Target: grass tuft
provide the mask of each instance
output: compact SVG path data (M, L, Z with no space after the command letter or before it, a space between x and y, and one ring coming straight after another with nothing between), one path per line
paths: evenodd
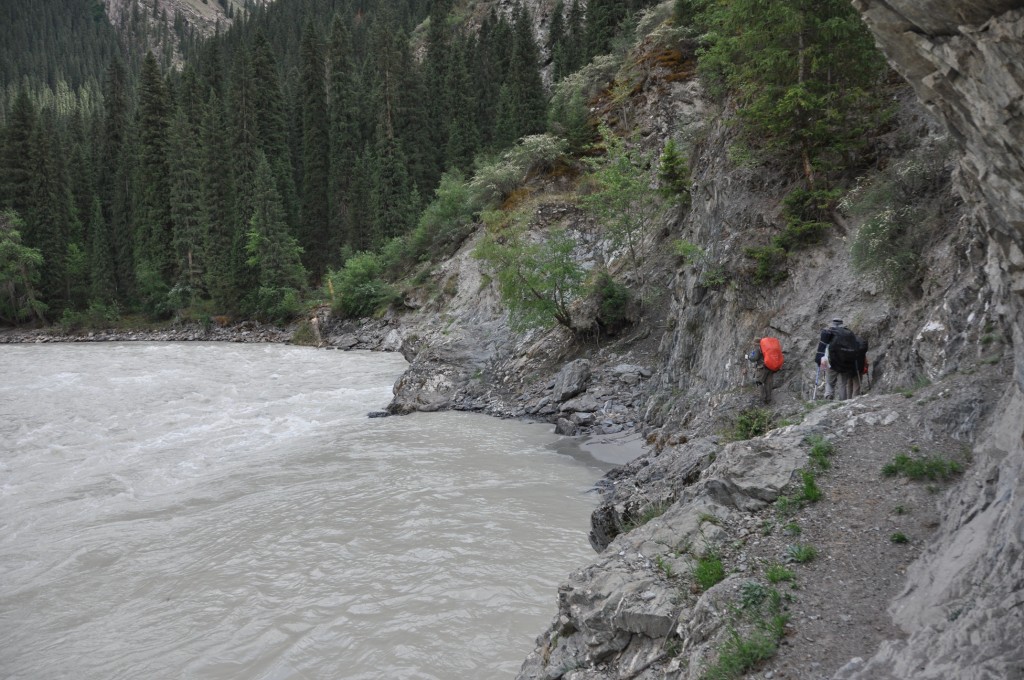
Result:
M912 458L905 454L897 454L891 462L882 467L882 474L886 476L903 476L913 480L920 480L945 481L962 472L962 466L955 461L937 457L930 457Z

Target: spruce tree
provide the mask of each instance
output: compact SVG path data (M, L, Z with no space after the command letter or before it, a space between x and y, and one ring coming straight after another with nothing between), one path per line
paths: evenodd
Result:
M303 137L302 151L303 173L299 234L308 267L315 280L319 280L326 270L329 255L328 251L329 203L328 197L330 141L327 111L326 66L322 39L312 23L308 21L303 30L301 45L301 78Z
M232 311L236 308L239 297L235 283L234 268L235 229L234 212L236 202L232 171L232 157L227 116L220 99L212 88L205 108L201 133L201 159L203 202L208 230L207 264L205 284L215 305L222 311Z
M14 209L18 215L26 216L30 205L31 185L31 141L34 131L38 124L36 109L25 89L19 89L13 103L3 139L2 169L0 167L0 188L4 206Z
M197 297L204 293L204 278L207 269L206 265L209 230L202 198L203 186L199 153L199 144L196 138L197 130L190 124L185 108L179 107L174 118L170 134L173 153L170 164L171 214L173 225L173 246L176 263L175 289L176 293L175 303L181 307L191 306Z
M31 194L24 236L26 245L38 249L43 257L40 286L43 298L54 312L66 307L70 297L70 282L67 278L69 246L72 235L79 233L79 226L75 217L69 178L64 160L66 154L57 124L57 114L51 109L43 109L39 124L34 130L30 148L31 171L30 178Z
M468 62L473 45L470 39L459 39L453 43L446 83L448 120L447 125L446 168L456 168L467 174L472 170L474 156L480 145L480 137L474 116L472 84Z
M373 160L373 183L370 198L374 227L374 244L379 247L390 239L405 234L413 225L417 208L414 186L408 175L406 158L399 141L392 136L382 134L378 143Z
M299 211L292 174L290 153L288 145L286 107L278 73L278 66L268 39L262 29L257 29L251 49L251 63L253 79L256 85L253 92L258 141L274 173L276 185L282 201L289 226L294 229L297 223Z
M231 287L230 296L224 301L231 305L240 304L245 297L255 295L257 283L250 268L246 266L244 248L245 237L258 197L255 190L257 168L261 151L258 135L256 85L248 50L236 55L230 86L230 94L227 109L230 113L231 149L234 207L231 213L232 225L229 244L224 244L226 251L218 255L227 259L226 268L230 273Z
M144 60L139 82L139 102L137 114L138 154L136 216L140 232L137 238L136 265L146 276L147 290L143 291L152 312L159 303L155 298L174 277L175 267L172 246L173 230L169 197L169 128L171 113L171 105L165 83L154 55L149 52Z
M90 250L89 263L90 302L105 305L110 305L116 301L116 283L114 253L111 242L109 225L104 218L100 199L98 195L94 194L89 218Z
M360 130L360 102L355 61L351 52L352 48L351 39L346 23L338 12L333 18L328 50L329 60L329 102L330 136L330 170L329 195L330 217L330 253L332 261L344 246L354 247L352 204L353 200L353 178L359 150Z
M247 265L254 270L258 288L255 297L254 312L260 318L271 321L283 321L298 311L299 294L305 284L306 273L301 263L301 247L290 233L269 163L261 151L259 157L255 179L256 197L254 208L246 238L245 252Z
M499 103L498 134L505 140L515 140L523 136L542 132L546 125L546 111L547 99L540 73L539 53L533 37L531 14L520 4L516 9L514 20L512 53L507 77Z
M113 59L108 66L103 89L103 109L102 130L99 144L96 188L114 249L114 274L118 299L125 303L133 289L134 253L131 229L130 200L131 191L128 186L131 175L127 139L130 123L130 97L128 75L122 62L118 59Z

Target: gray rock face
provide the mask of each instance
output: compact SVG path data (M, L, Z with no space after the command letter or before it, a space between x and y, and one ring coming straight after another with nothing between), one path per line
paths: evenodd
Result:
M894 66L912 84L921 100L944 121L962 148L961 173L965 198L973 204L990 237L988 269L1013 330L1016 381L1003 398L998 419L975 448L976 461L971 475L949 501L938 538L908 572L907 588L890 607L894 618L909 636L906 640L887 642L872 659L852 661L834 676L846 680L890 678L1024 678L1024 542L1024 298L1024 76L1024 9L1019 1L997 0L967 2L899 0L853 0Z

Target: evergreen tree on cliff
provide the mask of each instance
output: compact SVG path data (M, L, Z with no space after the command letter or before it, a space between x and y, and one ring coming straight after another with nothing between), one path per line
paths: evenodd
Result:
M504 146L509 146L521 137L543 131L546 125L546 109L547 99L540 73L539 53L533 37L532 20L528 11L521 5L517 5L514 17L512 49L507 78L500 94L497 127L497 139Z

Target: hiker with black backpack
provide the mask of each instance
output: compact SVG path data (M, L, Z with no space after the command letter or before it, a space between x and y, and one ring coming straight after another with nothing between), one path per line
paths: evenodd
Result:
M867 365L866 355L868 344L844 326L841 318L833 318L831 327L821 329L815 361L822 369L826 369L825 400L834 399L840 376L842 379L842 400L858 396L860 389L860 375Z

